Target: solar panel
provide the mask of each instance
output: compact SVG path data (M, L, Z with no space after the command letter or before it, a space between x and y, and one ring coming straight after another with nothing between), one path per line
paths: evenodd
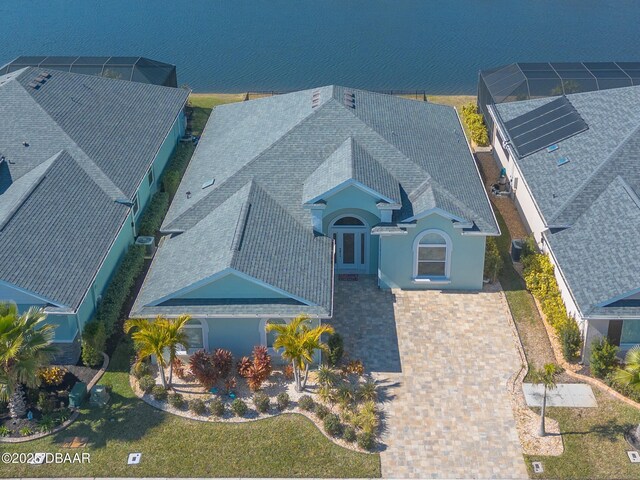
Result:
M556 146L552 151L557 149L557 143L572 136L587 130L588 126L567 98L563 96L546 104L504 123L518 155L522 158L551 146Z

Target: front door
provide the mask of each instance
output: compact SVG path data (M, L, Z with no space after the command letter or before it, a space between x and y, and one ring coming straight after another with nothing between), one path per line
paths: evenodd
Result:
M352 229L338 228L333 229L333 237L336 246L335 263L337 272L363 272L367 270L366 241L367 232L365 228L354 228Z

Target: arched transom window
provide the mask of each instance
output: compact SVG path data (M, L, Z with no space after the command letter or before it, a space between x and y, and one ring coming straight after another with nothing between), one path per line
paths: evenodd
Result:
M414 247L415 253L414 276L418 279L425 279L444 280L448 279L450 270L451 242L447 234L437 230L428 230L419 234L416 239Z

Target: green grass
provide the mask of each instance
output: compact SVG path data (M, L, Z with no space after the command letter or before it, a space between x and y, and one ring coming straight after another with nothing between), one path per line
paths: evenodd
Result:
M104 380L114 384L110 403L106 409L84 408L80 418L66 430L40 440L14 445L0 444L0 452L90 452L92 463L83 465L66 464L33 466L25 465L0 465L0 477L75 477L79 476L108 477L303 477L380 477L380 459L378 454L362 454L345 449L331 442L306 417L291 414L243 424L211 423L192 421L156 410L134 396L128 382L128 367L131 350L130 343L125 340L118 346ZM59 444L64 438L72 436L88 437L91 443L87 448L76 450L62 449ZM142 462L136 466L127 466L127 455L132 452L142 452Z
M547 408L547 416L555 419L559 422L565 449L563 455L555 457L525 455L526 464L531 478L585 479L640 478L640 469L638 465L630 463L626 451L632 449L624 439L624 434L631 426L640 422L640 411L593 387L598 404L597 408ZM510 239L507 227L499 211L494 208L502 234L497 240L499 249L504 260L504 268L499 277L520 336L529 363L534 361L538 364L550 360L534 350L531 344L539 342L540 336L547 335L532 296L526 289L524 282L514 268L509 253ZM534 474L531 465L531 461L541 461L544 468L544 474Z

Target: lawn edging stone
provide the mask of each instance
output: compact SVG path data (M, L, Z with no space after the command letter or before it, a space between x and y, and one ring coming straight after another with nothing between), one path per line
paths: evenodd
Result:
M23 443L43 438L57 433L67 428L79 417L80 412L76 409L67 420L53 429L47 432L39 432L29 436L21 437L0 437L0 443L9 443L14 444L19 443ZM106 371L109 364L109 358L107 354L103 353L103 363L101 367L87 386L88 393L95 386Z

